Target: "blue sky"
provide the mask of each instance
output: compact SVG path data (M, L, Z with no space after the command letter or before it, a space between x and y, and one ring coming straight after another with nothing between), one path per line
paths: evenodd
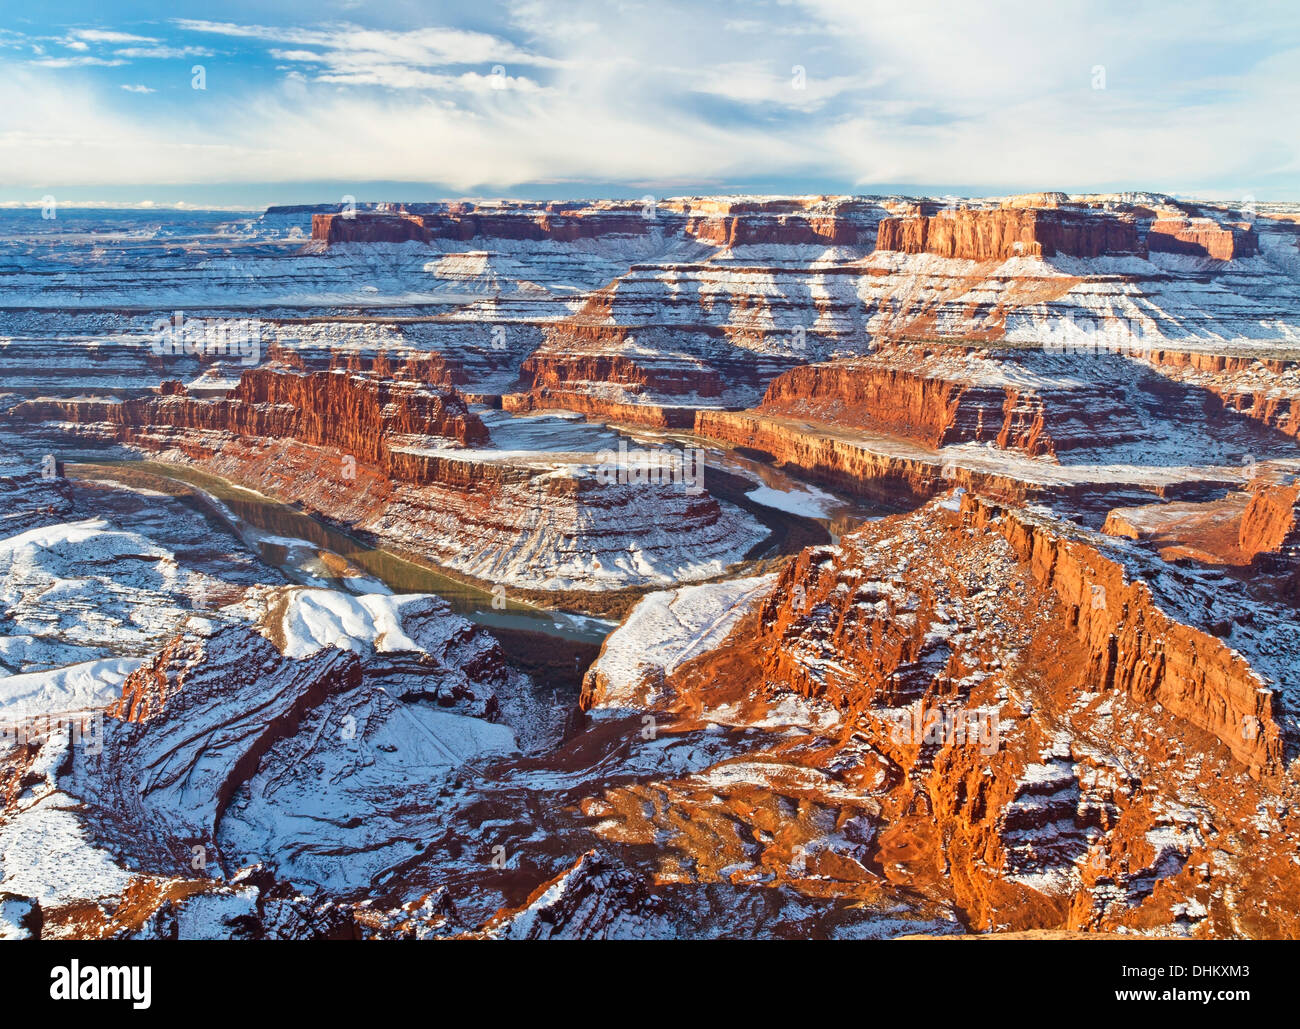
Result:
M0 12L0 205L40 201L259 206L269 203L488 196L552 198L749 191L808 193L909 192L992 194L1011 191L1147 189L1227 198L1300 199L1300 3L1009 3L841 0L697 3L566 0L454 3L319 1L308 3L44 2Z

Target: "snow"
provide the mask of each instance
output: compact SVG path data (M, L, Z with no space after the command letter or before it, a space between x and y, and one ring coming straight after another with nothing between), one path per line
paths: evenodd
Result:
M835 498L812 486L785 491L779 490L763 485L745 494L747 498L759 504L789 513L815 519L827 517L832 509L840 503Z
M647 680L657 675L670 675L676 667L720 643L745 613L775 584L776 576L771 574L652 593L642 599L615 632L610 635L589 674L605 680L605 694L598 706L603 708L638 707L643 705L642 690Z
M55 669L0 677L0 724L12 725L41 716L80 712L101 708L120 697L122 683L128 675L143 663L141 658L117 657L90 661Z
M177 938L181 940L222 940L230 938L238 918L256 915L258 892L254 887L242 887L229 892L203 892L189 896L180 904L177 916Z
M42 747L40 766L31 771L45 783L32 788L40 793L32 799L19 798L0 823L0 891L36 898L45 907L87 899L91 900L120 893L133 878L108 851L93 843L93 833L79 816L80 800L51 787L55 768L61 764L71 745L67 730L56 730Z
M352 595L325 589L292 590L280 625L284 641L283 652L290 658L305 658L329 646L360 652L373 648L380 651L419 651L424 649L402 631L401 610L427 595L408 594L399 596L388 594Z

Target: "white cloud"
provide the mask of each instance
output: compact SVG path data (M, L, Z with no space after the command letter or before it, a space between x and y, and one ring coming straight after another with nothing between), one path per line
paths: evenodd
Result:
M127 92L142 94L146 94L155 92L155 90L143 84L124 84L120 87Z
M880 85L889 76L883 71L858 75L810 76L806 65L792 64L787 72L774 71L762 64L735 62L715 66L694 74L686 70L682 73L695 79L692 89L697 92L752 104L766 104L810 110L822 107L829 100L847 93L870 89Z
M194 56L213 56L213 51L204 47L190 46L181 47L161 46L133 47L114 50L115 54L120 57L130 59L170 59Z
M421 67L502 63L546 65L555 63L550 58L523 50L503 39L489 34L446 27L424 28L407 31L373 29L349 23L305 28L286 28L184 19L175 21L179 28L189 31L317 48L319 61L329 66L373 62Z
M80 29L69 32L68 37L73 40L86 42L118 44L129 43L156 43L160 41L156 38L115 31L94 29Z
M117 59L101 58L92 56L80 55L81 56L46 57L35 59L31 63L39 66L52 68L90 67L94 66L107 67L121 66L127 62L123 59Z
M710 8L632 2L517 0L496 32L428 27L406 31L342 24L278 27L192 20L173 23L184 38L122 46L114 60L82 53L0 70L0 185L324 181L440 183L461 191L501 191L530 182L620 182L662 195L674 187L703 188L712 182L794 179L815 190L824 182L948 184L1028 189L1128 185L1170 190L1237 189L1263 197L1300 167L1295 134L1286 132L1300 103L1300 28L1281 5L1264 5L1249 19L1206 3L1134 5L1111 0L1034 5L995 0L992 9L959 3L816 0L748 8L742 21ZM209 78L208 89L151 104L147 118L113 87L91 82L89 68L153 50L188 54L213 37L280 70L277 81ZM1092 89L1092 68L1105 65L1107 89ZM805 68L804 90L792 86L795 65Z

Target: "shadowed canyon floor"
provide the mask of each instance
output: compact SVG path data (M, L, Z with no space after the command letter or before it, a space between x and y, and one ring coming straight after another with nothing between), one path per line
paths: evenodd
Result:
M1133 193L1070 198L1060 193L953 203L903 197L695 197L658 202L396 204L273 208L258 216L105 212L93 237L24 212L0 211L0 937L479 938L829 937L1022 933L1276 938L1300 935L1300 432L1300 222L1293 207L1198 204Z

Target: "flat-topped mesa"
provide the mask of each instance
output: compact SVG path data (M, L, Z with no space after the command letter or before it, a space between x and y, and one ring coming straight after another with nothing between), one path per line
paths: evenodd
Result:
M666 201L665 206L686 216L684 232L689 237L720 246L733 246L749 244L808 244L828 246L869 245L875 238L877 224L885 211L878 203L851 198L812 197L800 198L723 197L719 198L694 198Z
M887 209L875 200L849 197L722 197L559 204L502 203L485 205L468 203L383 205L369 210L312 214L312 239L329 243L355 242L466 241L475 238L567 242L611 236L646 236L654 229L719 246L762 244L872 245L876 236L876 224Z
M383 380L339 371L287 375L277 370L260 368L246 372L227 402L240 412L230 430L250 435L288 435L310 445L338 447L362 460L381 463L387 452L387 442L413 437L442 437L470 447L489 443L489 432L454 390L430 388L412 382Z
M716 397L722 393L722 384L717 370L702 365L665 361L640 361L626 355L612 354L538 351L524 361L521 368L521 378L530 383L530 389L563 390L591 382L639 387L671 394L693 394Z
M626 202L584 205L560 204L532 205L477 205L465 203L438 205L403 205L390 211L313 214L312 239L329 243L358 242L396 242L446 240L464 241L478 237L516 240L569 242L611 235L646 235L653 221L639 205Z
M157 395L120 402L39 400L22 403L14 409L15 416L25 420L105 424L125 441L135 440L160 427L224 432L249 437L295 440L312 446L336 448L362 462L384 466L391 445L433 437L468 447L489 443L489 431L453 389L441 389L404 381L385 381L343 371L302 372L284 367L262 367L247 370L229 396L219 400L200 400L189 396L177 382L164 383Z
M971 442L991 443L1001 449L1017 449L1031 456L1056 455L1082 447L1095 447L1101 438L1110 443L1132 442L1142 437L1142 426L1129 405L1102 385L1094 389L1077 388L1066 379L1033 387L1026 381L1012 382L1004 375L980 376L990 361L908 346L886 349L871 358L796 367L771 380L759 412L809 418L849 428L859 428L903 437L933 448ZM1001 355L1005 364L1022 365L1019 355Z
M1151 223L1146 236L1147 251L1207 258L1225 261L1254 256L1259 253L1258 237L1253 227L1245 223L1220 223L1206 217L1180 218L1161 217Z
M412 241L427 242L430 237L421 219L400 215L365 214L361 215L333 214L312 214L312 239L331 243L354 242L374 243L379 242L391 242L400 243Z
M1196 208L1113 200L1089 202L1047 191L948 209L933 201L860 197L703 197L541 204L524 202L409 204L383 204L357 211L318 213L312 215L312 239L329 244L344 243L467 241L475 238L566 243L609 236L645 237L654 232L719 247L759 244L840 246L981 261L1002 261L1014 257L1099 257L1172 253L1227 261L1259 254L1259 239L1251 224L1201 216Z
M981 261L1004 260L1014 257L1043 257L1066 256L1091 258L1110 255L1144 253L1138 237L1136 219L1131 216L1080 210L1025 208L967 208L883 219L879 224L876 249L916 254L927 253L943 257Z

